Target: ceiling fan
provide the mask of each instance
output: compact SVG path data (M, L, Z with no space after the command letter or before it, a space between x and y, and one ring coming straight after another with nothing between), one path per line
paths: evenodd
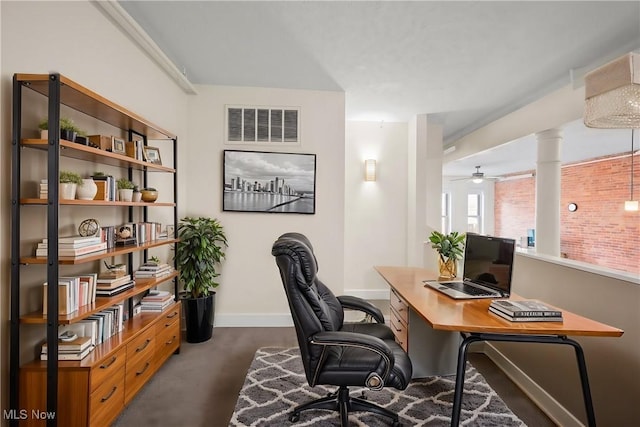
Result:
M476 170L474 173L472 173L470 177L467 177L454 179L451 181L464 180L470 180L474 183L480 183L484 181L485 179L492 180L497 180L501 178L497 176L487 176L482 172L480 172L480 167L482 166L475 166Z

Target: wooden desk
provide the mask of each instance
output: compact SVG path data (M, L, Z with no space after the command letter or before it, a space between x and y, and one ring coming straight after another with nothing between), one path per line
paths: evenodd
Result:
M435 280L438 274L425 269L412 267L376 266L375 268L396 293L406 301L410 308L434 330L460 332L463 337L458 350L455 391L451 425L456 427L459 423L468 345L474 342L487 341L530 342L571 345L575 350L589 426L596 426L583 351L580 344L566 336L574 336L620 337L624 332L620 329L609 326L561 309L563 313L563 322L511 322L489 312L490 299L462 300L455 300L430 288L424 286L423 280ZM512 294L511 299L523 299Z

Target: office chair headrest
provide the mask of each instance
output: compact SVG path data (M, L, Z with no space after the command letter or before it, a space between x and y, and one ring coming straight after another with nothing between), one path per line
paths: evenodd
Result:
M272 251L272 256L286 255L292 258L300 267L300 272L302 273L302 277L298 277L298 283L303 283L308 286L312 284L318 271L315 257L311 249L301 240L283 235L273 244Z

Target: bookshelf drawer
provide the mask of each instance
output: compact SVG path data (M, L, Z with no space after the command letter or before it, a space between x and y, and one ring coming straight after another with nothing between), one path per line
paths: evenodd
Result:
M405 324L408 324L408 306L406 302L398 295L392 290L390 296L390 305L393 310L395 310L399 318L403 320Z
M179 303L168 310L163 315L157 322L155 326L155 331L156 337L163 333L164 330L169 329L175 328L177 324L178 333L179 331L180 307Z
M108 378L123 370L125 364L126 354L126 349L123 347L114 354L102 360L92 368L91 373L90 387L92 392L95 390Z
M156 348L157 362L160 364L179 348L181 337L179 323L177 321L172 323L170 327L165 327L156 339Z
M146 357L137 360L136 363L129 363L128 359L125 371L125 403L128 403L135 395L138 391L154 373L156 369L154 351L145 351L144 354ZM150 343L149 347L153 348Z
M122 369L119 369L106 378L91 395L90 400L90 426L102 426L109 425L113 419L117 416L124 406L124 396L125 392L124 373Z
M154 327L150 327L130 342L126 348L126 358L127 370L129 366L137 364L140 360L147 359L153 354L155 347L155 332Z

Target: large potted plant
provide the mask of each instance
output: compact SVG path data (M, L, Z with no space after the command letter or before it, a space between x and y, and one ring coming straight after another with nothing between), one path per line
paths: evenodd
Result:
M433 231L429 237L433 249L436 249L439 255L439 270L440 278L447 279L451 279L457 277L457 260L461 259L463 255L465 238L466 237L464 233L459 233L454 231L446 235L437 231Z
M175 254L176 267L179 271L179 280L182 284L184 290L180 295L183 302L187 333L187 342L195 343L209 340L212 336L215 307L215 289L219 284L215 281L219 274L216 269L225 257L224 249L228 246L223 227L216 219L204 217L185 217L178 223L178 236L179 240Z

